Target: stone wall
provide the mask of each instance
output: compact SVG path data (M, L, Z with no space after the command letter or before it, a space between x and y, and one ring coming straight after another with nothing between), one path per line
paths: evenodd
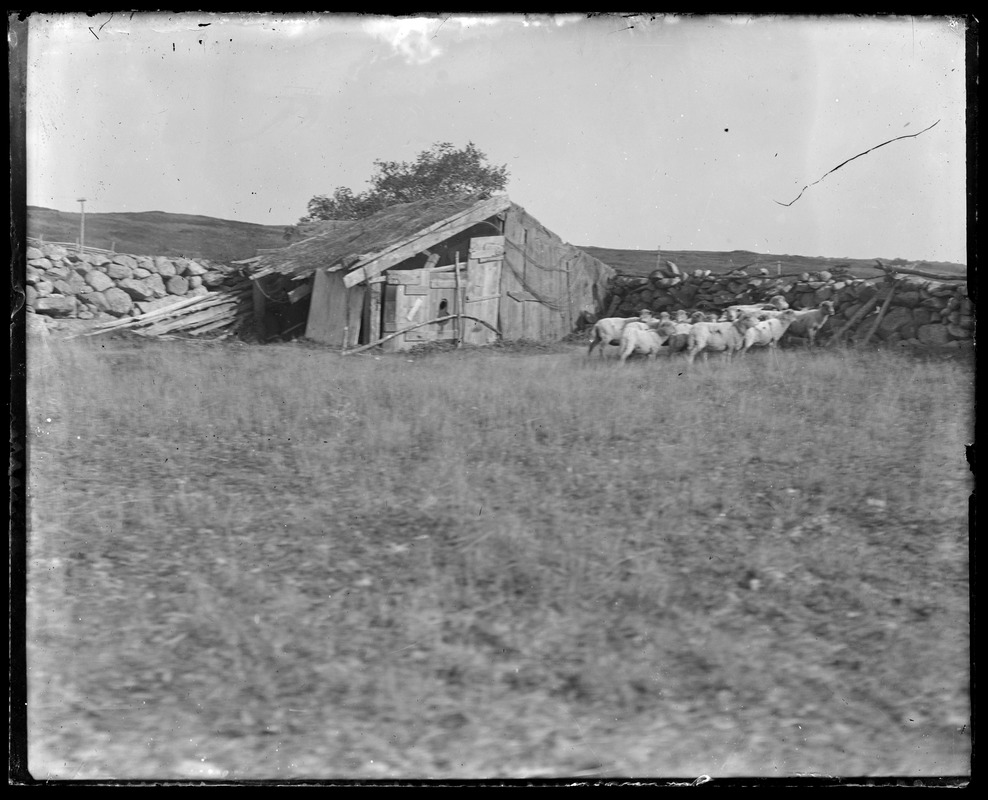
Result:
M199 296L223 289L238 277L234 268L200 259L135 256L69 248L53 243L27 247L26 286L27 310L53 319L68 318L100 322L125 317L133 317L166 306L182 298Z
M796 309L814 308L826 300L833 301L836 311L821 331L820 338L824 340L841 331L841 340L861 341L869 336L890 292L893 296L870 340L896 344L958 348L972 341L974 333L973 307L964 281L942 281L900 274L872 279L858 279L842 271L807 273L797 276L773 276L765 269L751 273L741 270L718 276L705 269L685 274L669 261L647 277L618 274L611 280L603 316L633 317L646 307L656 313L677 310L718 312L731 305L766 302L775 295L781 295Z

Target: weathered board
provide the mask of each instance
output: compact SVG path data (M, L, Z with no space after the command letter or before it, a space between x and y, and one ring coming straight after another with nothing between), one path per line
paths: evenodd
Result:
M311 340L342 347L344 341L343 337L346 324L346 290L340 274L319 269L315 273L305 334Z
M504 236L491 236L487 237L475 237L471 241L466 273L463 312L488 322L496 327L498 323L498 313L501 300L500 291L501 271L505 248ZM497 337L492 330L481 324L472 320L464 320L463 341L468 344L483 345L492 343Z

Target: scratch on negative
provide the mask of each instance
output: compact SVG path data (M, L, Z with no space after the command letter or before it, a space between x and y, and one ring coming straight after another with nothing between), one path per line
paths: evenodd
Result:
M773 201L780 205L788 207L794 204L808 188L819 183L828 175L836 171L845 165L858 158L879 148L896 141L907 138L914 138L931 129L937 125L940 120L938 120L931 125L923 130L913 134L896 137L873 147L846 160L827 172L819 179L810 184L804 186L796 198L788 203L783 203L779 201Z

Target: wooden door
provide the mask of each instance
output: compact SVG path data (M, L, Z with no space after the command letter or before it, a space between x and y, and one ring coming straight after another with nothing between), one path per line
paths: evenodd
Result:
M489 236L471 238L465 280L464 303L463 313L483 320L497 328L500 302L500 291L501 273L505 244L504 236ZM482 345L489 344L496 340L496 334L489 328L473 320L463 320L463 341L469 344Z

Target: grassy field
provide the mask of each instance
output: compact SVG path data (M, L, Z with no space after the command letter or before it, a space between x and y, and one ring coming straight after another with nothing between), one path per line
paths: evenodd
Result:
M30 768L35 778L429 778L965 775L970 771L968 499L973 487L963 448L973 437L973 371L968 363L919 360L906 354L838 351L761 353L730 363L588 361L582 346L344 357L313 346L144 342L100 338L29 344L29 447L28 632Z

